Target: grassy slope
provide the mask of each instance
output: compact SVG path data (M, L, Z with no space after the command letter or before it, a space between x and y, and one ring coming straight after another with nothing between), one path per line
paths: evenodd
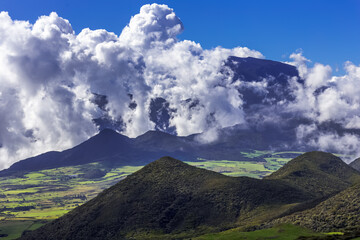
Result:
M327 232L334 231L356 231L360 233L360 220L359 216L360 210L360 183L359 183L322 202L315 207L311 209L293 214L273 221L273 223L281 223L286 222L300 225L316 231L323 231Z

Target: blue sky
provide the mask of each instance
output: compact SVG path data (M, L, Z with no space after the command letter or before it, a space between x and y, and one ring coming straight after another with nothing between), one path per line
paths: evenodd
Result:
M164 3L173 8L184 24L185 30L178 38L192 40L201 44L203 48L212 48L220 45L227 48L238 46L245 46L260 51L268 59L284 61L292 53L301 49L306 57L313 61L331 65L334 71L339 67L341 75L343 63L348 60L358 65L360 64L360 1L354 0L334 0L330 1L316 0L287 1L281 0L272 1L264 0L255 0L247 1L237 0L207 1L170 0L155 2ZM131 16L137 13L142 5L154 1L134 0L75 1L65 0L61 1L39 0L28 1L20 0L0 0L0 11L8 11L12 19L27 20L33 23L40 15L48 15L51 11L55 11L62 17L68 19L77 33L86 27L93 29L103 28L118 34L129 21Z

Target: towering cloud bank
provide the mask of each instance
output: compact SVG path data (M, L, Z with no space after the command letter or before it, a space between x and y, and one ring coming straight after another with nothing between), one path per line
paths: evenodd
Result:
M242 101L231 80L231 76L220 73L220 69L229 55L262 57L261 53L245 48L203 50L199 44L191 41L178 41L175 37L183 31L183 26L180 20L170 8L165 5L152 4L143 6L139 14L135 15L119 36L105 30L96 30L84 29L79 34L75 34L69 22L54 13L39 18L34 24L24 21L12 20L7 12L0 13L0 168L6 167L16 160L46 151L64 149L84 140L98 131L93 119L100 121L110 121L111 126L115 126L126 135L133 137L155 128L155 122L150 120L149 105L165 98L168 109L178 109L169 113L169 122L167 127L182 135L205 131L214 127L224 127L243 122Z
M143 6L138 14L133 17L119 36L105 30L96 30L84 29L78 34L74 32L69 22L54 13L39 18L34 24L24 21L13 20L6 11L0 14L0 168L8 167L14 161L50 150L61 150L72 146L95 134L100 126L106 126L114 128L126 135L133 137L152 129L156 129L182 135L205 132L201 140L211 141L216 139L216 130L237 124L249 126L248 122L257 117L256 111L245 111L244 105L247 101L239 89L248 86L266 94L268 79L246 84L226 64L229 56L263 58L262 54L257 51L242 47L227 49L219 47L209 50L202 49L201 45L189 40L180 41L176 38L183 30L183 25L172 9L165 5L152 4ZM305 83L293 78L288 79L291 100L272 102L273 109L282 113L290 113L308 120L297 127L296 131L299 142L304 140L325 149L332 147L335 141L342 144L336 146L340 150L355 151L360 145L358 136L348 132L344 133L324 131L320 128L321 124L331 121L346 129L360 129L359 109L360 97L360 67L347 62L346 67L347 74L342 77L331 77L331 67L317 64L312 68L307 67L307 60L300 54L294 54L292 64L298 67L300 74ZM266 121L278 114L274 111Z

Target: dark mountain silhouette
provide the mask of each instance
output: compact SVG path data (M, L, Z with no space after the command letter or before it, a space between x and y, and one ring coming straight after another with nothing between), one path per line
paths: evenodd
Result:
M139 146L144 148L149 149L152 151L161 151L165 149L170 152L183 151L192 151L193 142L189 139L185 137L180 137L163 132L159 131L149 131L144 134L139 136L134 139L135 144Z
M181 137L158 131L150 131L136 138L129 138L109 129L105 129L95 136L73 148L60 152L49 152L17 162L7 169L0 172L0 176L9 175L18 172L32 171L59 167L79 165L94 162L101 162L111 167L129 165L135 166L150 163L153 159L157 159L163 156L169 155L179 159L190 161L196 161L200 158L219 160L248 161L262 161L262 158L248 158L238 153L245 151L251 151L252 149L263 150L267 150L271 148L286 149L282 147L284 143L291 142L292 135L281 135L276 127L270 127L259 130L252 130L239 125L218 130L218 140L208 143L200 143L198 140L200 134L195 134L185 137Z
M34 157L17 162L8 169L1 172L1 174L10 174L17 171L31 171L43 169L67 166L78 165L99 161L112 161L116 158L116 161L123 161L124 165L128 161L126 157L134 157L134 149L132 145L131 140L127 137L117 133L114 131L109 129L105 129L95 136L75 147L61 152L50 152ZM135 161L131 164L136 165Z
M350 186L360 180L360 174L341 160L340 158L328 153L314 151L316 152L309 152L299 156L289 162L277 171L265 178L268 179L277 179L292 184L314 196L315 197L322 197L339 192Z
M246 109L255 104L264 104L266 105L274 102L266 102L266 99L277 102L286 99L292 99L292 97L287 90L288 86L289 86L288 79L294 77L299 77L296 67L283 63L275 61L255 58L250 57L242 58L230 56L224 65L228 67L234 72L233 81L240 80L246 83L259 82L266 80L267 84L266 91L260 91L250 85L244 84L242 88L239 89L239 93L241 93L245 102L244 107Z
M0 172L2 176L21 171L32 171L59 167L79 165L94 162L102 162L107 165L112 166L135 165L143 165L148 163L163 156L170 155L177 158L190 161L196 161L199 157L207 159L222 159L238 161L240 160L251 161L260 161L256 159L247 158L238 153L242 151L252 149L267 149L268 143L276 144L276 141L258 132L254 132L234 126L234 127L219 130L219 139L211 143L201 143L196 139L200 134L196 134L186 137L181 137L158 131L150 131L136 138L129 138L109 129L104 129L98 134L73 148L60 152L49 152L17 162L7 169ZM236 133L232 136L229 132Z
M240 57L230 56L225 64L230 67L236 74L233 79L241 78L246 81L260 81L264 78L271 76L278 78L280 78L279 83L286 84L287 76L293 77L294 76L299 76L296 67L291 65L275 61L250 57L242 58Z
M21 239L145 239L149 234L156 236L152 239L163 239L160 234L172 234L185 233L194 234L194 229L197 234L209 231L224 229L239 225L243 225L272 217L283 212L289 204L299 203L310 199L309 195L296 188L277 180L261 180L244 177L228 177L221 174L191 166L169 157L165 157L149 164L117 184L101 193L95 198L60 218L48 224L33 232L25 234Z
M17 162L8 169L1 171L0 175L10 175L16 172L23 171L32 171L59 167L79 165L94 162L101 162L109 166L138 165L144 165L164 155L170 155L184 159L193 160L197 160L196 142L190 141L185 138L172 135L162 132L154 131L150 131L136 138L129 138L114 131L109 129L104 129L98 134L73 148L60 152L50 152L43 154Z

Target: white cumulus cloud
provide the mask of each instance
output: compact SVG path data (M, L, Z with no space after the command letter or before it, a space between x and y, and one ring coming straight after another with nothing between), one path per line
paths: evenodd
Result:
M155 128L149 117L149 105L154 98L164 98L169 104L170 109L179 109L170 113L170 126L175 127L179 136L198 132L209 131L243 122L242 100L231 80L231 73L220 73L226 59L231 55L242 57L263 57L259 52L243 47L231 49L217 48L210 50L205 50L197 43L190 41L179 41L176 36L184 30L183 23L167 5L150 4L142 7L139 14L135 14L119 36L102 29L95 30L83 29L79 34L75 34L69 21L60 17L54 12L47 16L42 16L33 24L26 21L13 20L6 11L0 14L0 168L6 167L20 159L51 150L63 150L87 139L98 131L92 120L101 117L105 110L108 117L123 123L123 134L133 137ZM108 96L106 109L100 109L93 101L94 93Z

